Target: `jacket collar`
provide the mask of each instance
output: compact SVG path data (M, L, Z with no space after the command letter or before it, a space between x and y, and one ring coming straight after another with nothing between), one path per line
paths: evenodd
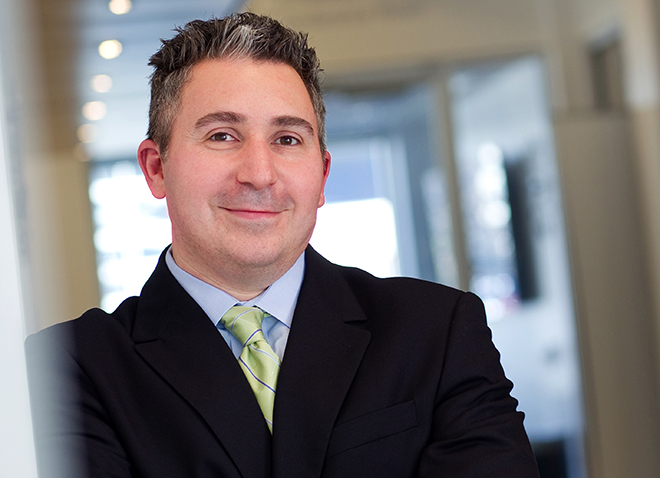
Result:
M296 470L302 476L317 476L322 469L330 436L342 404L359 366L372 334L358 326L366 318L352 291L339 271L338 267L328 262L309 246L306 252L305 275L295 312L279 379L274 411L273 456L273 477L284 478L290 476L291 470Z
M162 256L155 271L142 290L132 334L138 352L206 421L244 476L270 476L271 458L273 477L288 478L293 470L302 476L317 476L322 469L330 436L340 409L369 343L371 334L359 326L366 316L338 267L329 263L309 246L306 252L305 275L296 307L278 384L274 409L274 431L271 439L257 402L234 357L224 341L204 312L171 275Z
M132 335L137 353L193 407L197 410L230 455L243 476L265 477L270 475L270 463L271 437L253 393L232 353L205 313L183 289L171 274L162 254L156 269L142 290L136 314L135 324Z

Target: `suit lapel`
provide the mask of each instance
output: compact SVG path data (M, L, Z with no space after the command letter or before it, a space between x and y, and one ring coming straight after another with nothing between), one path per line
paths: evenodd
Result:
M274 411L273 452L273 476L277 478L287 478L293 469L301 476L318 476L322 469L327 447L335 421L370 339L370 333L347 322L358 322L367 320L347 284L337 270L309 247L306 254L305 276L295 312L278 383Z
M207 316L171 275L162 256L158 267L143 289L138 307L133 335L136 345L136 350L152 368L180 394L205 420L243 476L256 477L269 476L271 439L255 397L230 350Z

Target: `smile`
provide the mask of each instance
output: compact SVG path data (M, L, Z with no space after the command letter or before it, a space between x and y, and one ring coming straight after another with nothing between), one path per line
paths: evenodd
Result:
M258 210L246 209L235 209L223 208L233 216L236 217L249 220L259 220L268 219L276 217L279 213L279 211Z

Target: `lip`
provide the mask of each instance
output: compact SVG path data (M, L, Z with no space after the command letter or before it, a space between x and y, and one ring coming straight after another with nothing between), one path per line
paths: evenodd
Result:
M270 219L275 217L280 213L277 211L260 210L242 209L235 209L223 208L227 211L233 216L244 219L249 220L259 220Z

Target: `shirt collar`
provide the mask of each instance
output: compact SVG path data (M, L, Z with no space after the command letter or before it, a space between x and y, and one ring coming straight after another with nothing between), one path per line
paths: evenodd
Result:
M240 301L224 291L209 284L186 272L177 265L172 255L171 246L166 253L166 263L170 271L183 288L200 306L216 326L224 314L235 305L256 306L267 312L290 328L304 274L304 251L291 268L282 276L257 297L245 302Z

